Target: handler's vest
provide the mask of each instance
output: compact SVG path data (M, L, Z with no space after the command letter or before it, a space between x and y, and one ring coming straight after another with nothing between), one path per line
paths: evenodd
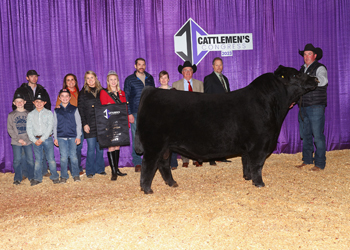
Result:
M298 106L305 107L306 107L314 105L323 105L327 106L327 90L328 84L324 85L326 86L319 86L314 90L310 92L309 92L302 96L301 105ZM307 70L305 73L311 76L316 76L316 72L319 67L322 66L326 67L325 66L317 61L315 61ZM304 65L300 68L300 72L304 73L305 68Z
M75 119L75 113L77 109L78 108L74 106L69 103L65 109L62 105L60 108L56 108L55 110L57 117L57 137L64 138L76 138L77 134L76 127L77 125Z

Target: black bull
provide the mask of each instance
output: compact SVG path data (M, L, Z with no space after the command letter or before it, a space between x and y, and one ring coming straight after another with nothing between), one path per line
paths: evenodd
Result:
M251 180L255 186L261 187L265 185L262 179L262 170L265 160L275 149L282 124L291 104L296 101L304 94L316 88L317 84L317 78L311 77L292 68L280 66L274 73L267 73L260 76L247 86L232 92L223 94L208 94L151 88L145 88L142 94L137 119L137 127L135 139L135 148L136 152L143 155L140 184L142 189L146 194L152 193L151 183L158 168L166 184L172 187L178 187L172 176L170 168L170 155L173 151L192 159L203 161L231 156L242 156L243 176L245 180Z

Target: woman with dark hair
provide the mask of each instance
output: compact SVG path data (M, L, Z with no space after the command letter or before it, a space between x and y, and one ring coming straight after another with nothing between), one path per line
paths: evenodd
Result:
M66 74L63 80L63 85L62 89L68 89L71 95L70 104L75 106L78 107L78 100L79 90L77 78L74 74L70 73ZM81 142L77 147L77 153L78 163L80 175L84 174L83 168L81 165L81 152L83 144L84 139L84 135L83 132L81 138ZM60 107L61 102L58 95L56 103L56 108Z
M78 107L82 122L83 129L85 138L88 145L86 165L86 174L88 178L92 178L96 173L103 175L106 175L104 162L103 155L103 149L101 149L99 144L97 140L97 131L94 107L99 104L100 91L103 89L94 71L86 71L84 78L85 80L83 89L79 92L78 103Z
M125 94L120 88L119 81L119 77L115 71L112 70L108 72L107 79L107 90L101 90L100 95L100 100L102 105L112 104L119 103L127 103L126 99ZM110 166L112 171L112 175L111 180L116 181L118 176L124 176L127 174L120 172L118 166L119 162L120 146L114 146L108 147L108 151L107 153Z
M68 89L71 94L71 97L70 104L76 106L77 108L78 104L78 97L79 91L77 78L74 74L70 73L65 76L63 81L63 85L62 89ZM57 98L56 104L56 108L58 108L60 106L61 102L59 99L59 95Z

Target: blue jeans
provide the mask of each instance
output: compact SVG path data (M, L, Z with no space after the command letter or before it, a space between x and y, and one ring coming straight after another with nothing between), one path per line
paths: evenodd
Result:
M131 127L132 137L133 146L132 144L132 161L134 165L134 166L143 164L142 163L142 161L141 156L136 153L134 147L134 142L136 129L137 123L136 125L137 117L137 113L134 113L133 115L135 119L134 123L130 123Z
M88 146L87 152L86 167L86 175L93 175L96 173L100 173L105 171L105 168L103 156L103 149L101 149L98 142L96 137L92 137L94 138L86 138Z
M75 142L75 138L65 138L67 139L62 138L58 138L59 149L60 153L61 176L61 178L69 179L67 164L68 166L68 156L69 158L70 166L72 177L79 176L78 158L77 160L76 148L77 146Z
M32 177L33 174L30 174L30 176L28 176L27 163L26 164L27 160L26 155L24 149L22 149L21 161L22 169L22 176L28 177ZM43 165L42 170L42 174L43 176L48 173L47 167L45 154L44 153L42 163ZM33 164L33 172L34 170L34 162ZM34 178L29 178L29 180L33 179Z
M42 166L42 174L43 176L48 173L48 169L46 155L44 149L43 151Z
M172 151L170 158L171 156L170 167L176 167L178 166L177 157L177 153L173 152Z
M13 167L15 172L14 181L22 181L22 173L23 169L26 169L26 174L29 180L32 180L34 177L34 163L32 145L22 146L12 145L13 151L13 156L14 158L13 163ZM22 152L24 152L25 158L25 162L22 161Z
M33 146L35 157L34 176L34 180L36 180L40 182L42 182L43 174L42 176L42 171L43 163L42 165L43 155L43 150L45 151L45 155L48 163L51 174L50 178L51 180L55 180L59 178L59 176L56 169L56 164L54 156L54 146L52 137L50 137L44 141L40 146L33 144Z
M313 164L319 168L324 169L326 164L326 147L324 131L325 119L325 105L314 105L307 107L301 107L298 115L300 135L303 142L303 163L308 164ZM316 148L315 154L313 157L314 147L314 143Z
M81 152L83 145L84 137L84 133L82 130L81 142L78 146L77 144L76 151L78 161L78 165L80 173L82 170L83 172L83 167L81 165Z

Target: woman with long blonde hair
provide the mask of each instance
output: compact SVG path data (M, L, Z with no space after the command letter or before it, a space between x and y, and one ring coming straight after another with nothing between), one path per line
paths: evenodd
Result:
M86 140L88 145L86 165L86 174L88 178L92 178L96 174L106 175L104 162L103 155L103 149L101 149L99 144L97 140L97 128L96 123L95 112L94 107L99 104L100 91L102 90L102 86L97 78L96 73L92 71L86 71L84 78L85 80L83 89L80 91L78 99L78 107L81 118L84 134Z

